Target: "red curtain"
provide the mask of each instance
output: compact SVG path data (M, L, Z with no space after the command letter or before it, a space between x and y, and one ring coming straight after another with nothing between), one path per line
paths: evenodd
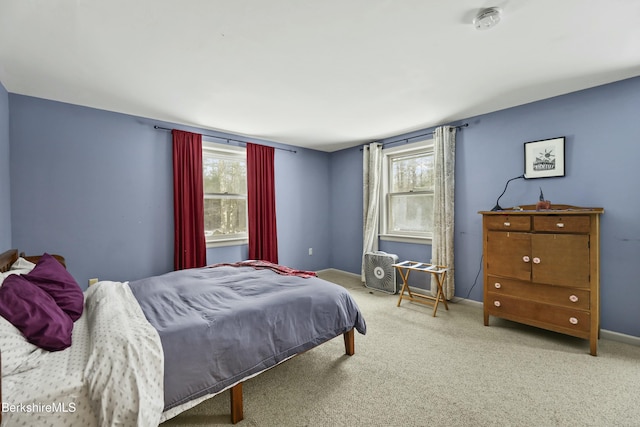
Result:
M175 225L174 238L174 269L178 270L206 266L206 246L204 232L204 201L202 151L202 135L173 129L172 131L173 143L174 221Z
M249 258L277 263L278 259L276 219L274 164L274 148L255 144L247 143L246 148L247 157L248 223L249 245Z

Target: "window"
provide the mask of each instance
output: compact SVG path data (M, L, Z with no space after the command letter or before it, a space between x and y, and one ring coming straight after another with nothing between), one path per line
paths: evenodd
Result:
M219 246L246 243L248 237L247 228L247 194L246 171L246 149L230 146L221 146L217 144L203 142L204 214L205 238L208 246Z
M434 160L432 139L403 146L385 149L383 153L383 175L381 204L381 235L382 239L412 242L423 242L432 238L433 226Z

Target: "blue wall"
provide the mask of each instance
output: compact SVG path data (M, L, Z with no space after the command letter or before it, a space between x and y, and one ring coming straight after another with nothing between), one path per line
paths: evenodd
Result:
M330 187L332 196L330 202L330 233L332 245L329 265L334 268L360 274L362 249L363 245L363 200L362 185L363 181L362 152L359 146L331 154L330 164Z
M4 87L0 82L0 252L10 248L11 246L11 214L10 191L10 175L9 171L10 165L9 115L9 95Z
M66 255L70 270L82 285L91 277L116 280L128 280L172 270L171 134L153 129L153 125L174 126L141 118L12 94L0 91L0 195L7 191L2 169L3 155L8 151L5 120L9 117L11 148L11 237L0 237L31 254L52 251ZM602 219L601 272L602 328L640 337L636 313L640 312L640 290L637 265L640 254L640 199L632 185L640 181L640 144L636 143L640 132L640 77L463 120L470 125L458 132L456 160L456 295L482 301L480 268L482 248L480 211L491 209L508 179L523 174L523 142L566 136L566 177L512 182L500 205L505 206L535 203L541 185L546 197L554 203L605 207ZM331 153L296 148L297 154L276 150L276 183L280 262L300 269L337 268L359 274L362 248L362 152L357 147ZM430 246L381 242L380 248L406 259L430 260ZM224 262L246 259L246 246L208 249L208 262ZM3 204L0 210L0 231L5 232L7 219L2 219Z
M154 129L148 121L130 116L34 98L10 94L12 213L13 246L29 254L48 252L65 255L70 273L85 287L90 277L113 280L128 280L169 271L173 261L172 208L171 158L170 136Z
M489 210L493 207L507 180L523 173L523 146L525 142L562 136L566 137L566 177L512 181L500 202L503 207L536 203L541 186L546 198L553 203L606 208L601 223L601 322L604 329L640 337L640 325L637 315L640 311L640 271L638 267L640 256L640 198L635 186L640 180L640 119L640 77L626 80L468 119L469 126L458 132L456 148L456 178L455 249L456 295L482 301L482 276L480 272L482 249L482 231L480 210ZM359 211L340 216L340 228L356 230L362 228L362 190L334 182L332 188L335 193L334 203L359 202ZM339 237L340 259L334 258L332 264L355 273L359 272L362 241ZM398 255L403 259L429 260L429 246L381 242L381 249ZM352 149L332 153L332 163L354 179L362 172L361 159Z
M331 253L330 226L329 153L296 148L297 154L276 150L276 198L279 263L307 270L319 270L329 267ZM308 256L311 247L313 255Z
M153 129L154 124L170 128L174 125L132 116L13 94L9 94L12 159L11 163L13 247L32 254L50 252L64 254L70 271L82 286L87 286L88 278L97 277L103 280L130 280L171 271L173 266L173 220L171 138L170 132ZM329 154L313 150L298 149L296 154L276 149L276 183L280 260L284 264L303 269L321 269L327 266L330 246L328 210ZM244 245L207 249L208 263L246 260L248 248ZM308 247L314 247L314 256L308 256ZM233 136L207 131L206 133L229 137Z

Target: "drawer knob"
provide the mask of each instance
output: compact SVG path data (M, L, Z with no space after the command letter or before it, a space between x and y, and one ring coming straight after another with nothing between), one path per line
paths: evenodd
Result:
M500 307L501 305L500 301L494 301L494 306L496 307Z
M570 323L574 325L578 324L578 319L574 317L570 317L569 320Z
M530 261L530 257L528 256L523 256L522 259L524 262L528 262Z
M510 227L511 223L510 225L510 222L504 222L504 226L506 227Z
M501 284L498 282L497 281L494 285L496 289L500 289L501 288Z
M569 300L574 303L577 302L578 302L579 299L578 296L572 294L571 296L570 294Z
M541 261L539 257L534 257L533 259L533 263L538 264L540 264Z
M564 223L558 223L555 225L559 228L564 228Z

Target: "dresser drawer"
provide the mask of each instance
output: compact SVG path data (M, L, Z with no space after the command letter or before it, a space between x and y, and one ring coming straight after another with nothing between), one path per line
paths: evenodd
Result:
M588 311L584 311L549 305L540 302L524 300L519 298L502 295L489 292L485 305L488 311L488 314L531 325L564 332L567 333L574 333L579 336L590 331L590 315Z
M588 310L590 306L590 291L583 289L576 289L547 285L538 284L491 276L488 276L487 291L497 295L511 296L554 305L577 309Z
M520 231L531 231L531 223L530 216L514 215L508 215L489 215L485 216L485 223L488 230Z
M533 221L534 229L535 231L559 233L590 233L590 217L586 215L570 215L566 216L556 215L551 215L549 216L534 216Z

